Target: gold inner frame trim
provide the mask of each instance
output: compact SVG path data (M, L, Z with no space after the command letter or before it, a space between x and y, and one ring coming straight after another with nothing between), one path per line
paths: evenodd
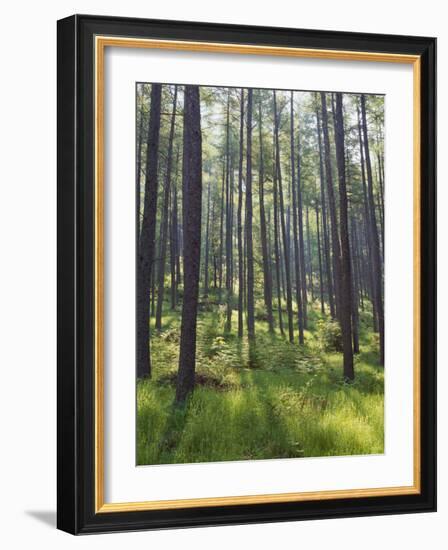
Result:
M95 258L95 365L95 463L95 513L121 512L251 504L292 502L419 494L421 490L421 435L420 414L421 398L420 377L421 373L420 354L420 317L421 313L420 290L421 254L420 181L421 147L420 139L421 109L420 93L421 85L421 56L397 54L315 49L205 42L128 38L112 36L96 36L94 45L95 73ZM413 350L413 463L413 485L408 486L268 494L170 500L111 503L104 502L104 56L106 47L137 48L250 55L280 56L318 59L398 63L412 64L413 68L413 256L414 339Z

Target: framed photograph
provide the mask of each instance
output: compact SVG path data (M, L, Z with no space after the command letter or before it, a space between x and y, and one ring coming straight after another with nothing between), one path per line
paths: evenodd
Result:
M58 22L58 527L72 534L434 511L436 506L435 399L436 316L435 179L435 76L436 40L431 38L74 15Z

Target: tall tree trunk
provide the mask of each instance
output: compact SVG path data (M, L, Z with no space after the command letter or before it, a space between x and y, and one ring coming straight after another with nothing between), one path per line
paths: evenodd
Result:
M209 181L207 192L207 212L206 223L205 246L205 251L204 274L204 297L207 298L209 289L209 250L210 246L209 244L210 222L210 190L211 186Z
M157 258L154 258L151 273L151 288L150 292L151 296L150 313L150 317L155 317L156 305L155 296L156 298L156 279L157 269L156 271L157 263ZM155 249L155 244L154 247Z
M220 220L220 228L219 251L219 284L218 301L221 305L222 301L222 295L223 273L223 252L224 230L224 213L225 191L225 162L223 162L222 184L221 191L221 197Z
M253 247L252 220L253 216L252 197L252 110L253 90L248 88L247 115L247 128L246 173L246 236L247 242L246 246L247 250L247 318L248 336L251 341L255 338L254 305L254 266Z
M378 165L378 173L379 195L379 199L378 203L380 222L380 238L382 255L384 258L384 171L383 160L378 147L376 156Z
M137 282L137 377L142 378L151 375L150 340L150 330L149 323L151 276L153 265L156 223L158 179L158 158L161 104L161 84L153 84L151 90L150 116L148 130L144 206L142 225L140 238L137 271L138 275Z
M171 309L174 310L177 305L177 291L178 287L177 282L177 265L179 253L178 246L178 235L177 194L177 187L175 182L173 186L172 197L171 217L170 248L170 259L171 281ZM177 153L176 165L177 167L179 155Z
M238 264L238 335L241 339L243 335L243 304L244 280L243 257L243 235L242 220L243 198L243 190L242 186L243 176L243 150L244 128L244 89L241 89L240 108L240 126L239 149L238 187L237 229Z
M182 214L179 210L177 202L177 195L176 197L176 212L178 232L177 242L178 244L178 251L176 261L176 287L177 292L182 283L182 271L181 264L182 266L181 258L184 254L183 245L183 227Z
M355 267L356 277L358 292L358 303L361 307L361 311L365 311L364 304L364 291L363 272L362 268L363 258L363 253L359 241L357 225L357 221L356 217L353 217L353 241L355 253Z
M234 281L234 231L233 229L235 224L234 201L234 191L235 187L234 182L234 162L232 150L230 160L231 160L230 173L230 206L229 210L230 226L230 288L232 295L232 305L233 303Z
M340 230L341 239L340 282L340 299L339 303L340 311L339 316L341 327L343 344L344 366L344 378L348 380L354 380L354 374L352 336L352 326L351 322L352 310L351 304L352 299L351 265L350 252L347 199L345 165L344 122L343 115L342 94L337 92L336 97L335 120L335 132L336 152L339 181Z
M168 237L169 204L170 198L171 178L173 155L173 145L174 141L175 125L177 102L177 85L174 86L173 106L168 146L166 172L162 218L162 222L160 240L160 258L158 276L158 294L156 312L156 319L155 326L157 330L161 330L162 326L162 312L164 296L165 271L166 257L166 252Z
M263 146L262 125L261 102L260 98L259 105L259 145L260 149L259 156L259 198L260 220L260 233L263 264L264 286L264 296L269 332L273 332L274 328L273 322L272 303L272 278L270 262L268 254L266 220L264 198L264 155Z
M226 250L226 319L225 330L230 333L231 329L232 313L232 303L233 299L232 292L232 270L231 266L232 258L232 225L231 192L230 169L231 165L230 152L230 91L228 91L227 106L226 135L226 209L226 234L225 238Z
M333 251L333 264L334 286L336 302L336 314L339 319L339 310L340 306L339 301L340 273L339 263L340 261L340 248L335 198L334 194L331 155L330 142L329 136L327 107L326 96L326 92L320 92L321 96L322 116L322 125L324 141L326 176L327 191L331 230L331 243Z
M354 226L355 216L353 204L347 199L348 221L348 233L350 257L350 263L351 275L350 279L351 285L351 321L352 335L353 353L358 354L359 352L359 295L357 279L356 260L356 252L354 236ZM348 148L345 148L345 160L346 166L345 170L346 180L350 185L351 178L350 171L350 152ZM353 183L351 183L351 192L349 191L350 196L353 196ZM344 115L344 110L342 105L342 115ZM344 135L345 137L345 132L343 127Z
M367 124L365 96L363 93L361 96L361 110L363 131L365 154L367 173L367 180L369 207L370 212L373 250L372 253L375 291L376 299L376 306L378 318L378 325L380 337L380 361L384 366L384 316L382 282L382 274L383 272L380 253L380 247L376 220L373 190L373 180L370 156L368 131Z
M355 219L352 205L351 212L350 239L352 278L352 320L353 342L353 352L357 355L359 352L359 310L358 312L359 304L359 291L357 265L357 256L355 234Z
M136 218L137 232L137 248L138 246L140 237L141 215L141 167L143 139L144 105L144 86L146 85L140 84L140 99L141 103L139 117L140 117L137 134L137 143L136 166L136 204L137 214Z
M285 210L283 193L282 176L280 161L279 130L279 126L280 122L277 110L276 93L274 89L273 101L274 99L274 111L276 146L276 167L278 182L280 205L280 217L282 234L284 247L284 268L286 287L286 296L288 320L288 332L289 340L292 344L294 341L294 330L292 306L291 278L290 259L288 239L287 235L285 217Z
M308 299L307 294L306 271L304 238L303 221L302 181L301 162L301 128L299 127L297 142L298 142L297 153L297 197L298 219L299 241L299 245L300 277L302 288L302 306L303 328L307 329L307 303Z
M315 208L316 217L317 239L318 256L319 276L320 299L321 303L321 312L324 316L325 312L324 292L323 287L323 275L322 264L321 245L320 233L319 220L319 213L318 202L316 199Z
M306 221L307 243L307 252L309 279L309 287L310 289L312 302L314 302L314 297L313 274L312 252L311 245L310 231L309 216L309 208L307 204L306 209Z
M247 278L247 208L245 203L244 219L243 232L243 310L247 311L247 284L246 286Z
M360 153L361 177L363 191L364 217L364 221L367 246L367 264L368 278L370 289L370 297L372 305L373 315L373 327L375 332L378 332L378 321L377 308L376 287L374 278L373 267L374 264L373 259L373 238L372 233L370 209L368 197L367 188L365 169L364 148L363 144L361 114L358 106L357 110L358 120L358 133Z
M322 219L324 252L328 297L331 317L335 320L336 314L334 300L334 296L332 274L330 252L328 229L326 208L325 187L325 181L323 157L320 122L318 109L316 107L316 125L318 138L319 160L320 186L320 191L322 211Z
M294 132L294 117L293 92L291 92L290 103L290 119L291 149L291 172L292 194L293 228L294 265L295 269L295 285L298 314L299 344L303 345L304 341L303 311L302 298L302 290L300 270L300 260L298 236L298 223L297 200L297 193L295 173L295 155Z
M175 401L177 405L184 403L188 395L194 389L195 377L196 336L200 267L201 235L202 171L201 119L200 110L200 95L198 86L185 86L184 99L183 160L182 194L184 241L184 296L183 300L179 363Z
M275 155L274 153L273 176L273 197L274 219L274 245L275 265L277 300L277 305L279 325L281 334L284 335L283 319L282 314L282 303L281 282L280 255L279 232L278 230L279 226L278 220L279 216L278 211L278 182ZM275 142L275 136L274 138L274 144Z
M213 284L215 291L218 287L217 262L216 254L213 255L213 256L213 269L214 277L213 275L214 285Z

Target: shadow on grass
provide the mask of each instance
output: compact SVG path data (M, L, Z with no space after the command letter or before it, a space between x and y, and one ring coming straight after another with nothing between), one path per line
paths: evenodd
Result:
M164 459L171 462L181 441L185 428L187 422L189 405L188 401L182 406L173 404L165 425L164 431L159 441L157 457L159 463L164 463Z
M361 352L356 361L356 380L349 386L344 383L342 375L342 354L334 352L323 352L314 336L307 332L305 347L290 343L277 331L271 335L265 323L256 323L256 342L249 345L246 329L242 340L236 334L237 322L235 313L232 319L233 332L224 332L222 309L201 312L198 321L198 377L202 377L186 407L178 410L172 407L178 359L178 340L169 336L169 326L174 327L173 316L166 315L162 336L153 347L155 378L152 383L140 388L142 408L139 412L140 431L138 435L141 464L171 464L204 462L360 454L381 451L383 438L383 412L382 399L384 375L373 340L366 337L361 343Z

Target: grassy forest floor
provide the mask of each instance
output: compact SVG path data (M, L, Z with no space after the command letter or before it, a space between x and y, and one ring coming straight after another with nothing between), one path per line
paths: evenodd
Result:
M173 405L178 359L180 328L180 311L164 310L162 332L153 331L151 344L153 371L152 379L137 382L137 461L138 465L205 462L235 460L376 454L384 452L384 370L379 364L377 337L370 331L370 313L361 314L360 352L355 358L355 381L349 385L342 379L342 353L326 351L322 341L324 322L317 303L315 308L310 308L304 346L289 343L277 330L274 335L267 332L267 323L259 318L256 322L256 343L251 352L251 364L247 339L239 340L236 334L237 312L233 312L232 333L224 334L225 306L201 309L198 319L196 387L185 409L175 409Z

